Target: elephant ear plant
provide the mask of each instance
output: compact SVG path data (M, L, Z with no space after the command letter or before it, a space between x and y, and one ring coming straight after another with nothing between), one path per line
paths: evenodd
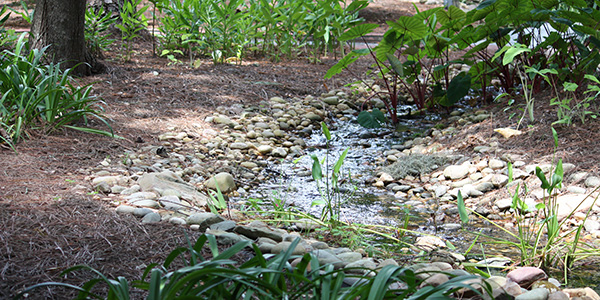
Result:
M453 77L450 72L451 66L462 61L450 59L450 51L457 46L451 38L462 29L466 20L466 13L452 5L447 11L440 8L436 8L419 12L412 16L403 16L394 22L388 22L390 29L385 33L381 42L372 49L363 37L374 30L378 26L373 24L362 24L349 29L340 37L340 41L362 40L368 48L364 49L353 50L326 72L325 78L330 78L346 69L361 56L370 55L374 62L377 78L382 82L384 89L379 92L374 92L373 96L379 96L384 100L385 106L391 121L396 125L399 121L398 116L399 94L401 89L409 94L419 110L438 105L446 107L452 106L469 92L471 84L471 76L463 72ZM366 84L370 87L372 91L377 91L373 84Z

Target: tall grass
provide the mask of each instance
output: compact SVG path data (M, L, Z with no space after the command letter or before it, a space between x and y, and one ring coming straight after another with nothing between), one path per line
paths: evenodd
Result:
M92 88L91 84L80 86L75 85L71 76L71 68L62 72L60 64L44 64L43 60L46 48L29 50L25 35L23 33L19 38L13 51L6 50L1 54L0 71L0 139L12 146L30 132L30 130L39 129L46 134L63 127L115 137L111 127L102 115L102 102L95 96L91 94ZM95 118L108 126L109 131L98 130L79 126L80 123L87 124L90 117Z
M300 239L293 241L288 250L276 255L263 255L257 246L248 241L240 242L220 253L215 235L201 235L194 244L175 249L167 257L162 265L154 264L148 266L140 280L129 282L123 277L112 279L108 278L99 271L86 266L76 266L62 273L67 274L77 270L88 270L99 276L79 286L56 282L48 282L35 285L25 289L14 298L20 300L25 294L36 295L32 292L41 287L61 286L79 291L78 298L113 299L129 299L133 287L147 292L147 299L367 299L371 300L386 299L450 299L452 294L462 289L472 290L479 295L481 293L466 282L478 277L469 275L455 277L436 287L430 286L420 287L422 282L413 270L391 265L383 268L374 276L345 274L350 269L336 269L330 264L321 265L315 255L310 253L300 256L291 255ZM254 251L254 257L242 264L235 262L234 257L247 249ZM108 286L107 296L94 293L92 289L102 283ZM185 266L171 270L173 263L182 260ZM213 258L208 259L203 256L205 252L210 252ZM299 262L294 266L289 261L299 258ZM358 269L367 273L372 270ZM483 286L486 292L490 288Z

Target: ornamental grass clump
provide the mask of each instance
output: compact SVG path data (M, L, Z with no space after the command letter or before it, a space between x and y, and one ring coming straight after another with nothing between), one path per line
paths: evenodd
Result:
M76 86L71 76L71 69L61 70L60 64L44 64L44 53L47 48L29 50L25 34L21 34L13 52L6 50L1 54L0 71L0 141L8 144L14 148L14 144L34 130L40 130L46 134L63 127L115 137L111 127L102 115L102 101L92 94L92 85ZM91 116L108 126L110 131L99 130L75 125L79 123L87 124Z

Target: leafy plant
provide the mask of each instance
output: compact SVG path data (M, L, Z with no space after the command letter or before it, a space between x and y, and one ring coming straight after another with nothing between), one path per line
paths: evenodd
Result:
M20 2L21 8L23 11L21 12L11 8L9 8L11 11L21 16L23 20L29 24L31 24L33 19L34 11L34 9L29 9L26 1L21 0Z
M585 257L600 255L599 251L592 246L586 245L579 240L583 224L589 215L598 197L594 199L581 224L572 229L564 230L569 219L588 198L592 197L592 193L575 206L572 211L561 220L558 219L558 194L554 191L561 187L563 179L562 159L559 159L551 173L549 180L540 168L536 167L536 175L540 181L544 194L541 202L532 207L523 201L521 194L526 196L529 192L526 186L520 191L521 185L517 185L512 197L511 209L518 231L515 233L465 207L463 202L458 202L459 210L468 210L484 219L513 238L516 242L506 239L488 237L496 242L517 247L521 253L521 264L528 266L534 265L547 270L558 267L563 267L566 281L568 272L576 260ZM555 148L558 147L558 137L556 131L552 129ZM508 181L513 181L511 176ZM509 164L509 170L513 167Z
M124 61L130 61L132 53L132 43L135 38L139 37L139 32L146 29L148 27L147 20L144 13L148 8L148 6L143 6L139 8L142 0L133 0L131 1L125 1L120 11L121 23L114 26L121 30L122 47L124 51Z
M325 173L323 173L322 163L316 155L310 155L313 161L312 168L312 178L316 181L321 197L320 199L313 200L311 206L320 205L324 205L321 215L321 220L326 220L334 227L339 221L340 211L342 203L342 196L338 189L343 175L341 171L343 164L349 150L349 148L345 149L335 163L331 171L331 175L329 175L329 143L331 140L331 134L328 128L324 122L321 122L321 127L327 141L326 147L327 151L324 161L326 168ZM321 187L321 183L324 177L325 179L325 188Z
M556 97L552 99L550 104L557 106L557 121L553 122L553 124L560 124L571 125L574 118L578 118L581 122L583 124L588 117L597 118L598 111L594 104L600 93L600 82L596 76L587 74L583 77L591 82L587 86L587 90L583 93L583 97L578 97L577 90L580 88L578 84L570 82L563 82L563 89L566 94L564 97L560 97L560 93L556 92Z
M288 250L275 255L263 255L257 246L247 241L239 242L220 253L215 236L205 234L200 236L194 244L175 249L167 257L162 265L152 264L147 267L141 279L129 283L125 277L110 279L99 271L86 266L76 266L65 270L62 274L68 274L74 271L89 270L99 277L91 280L80 286L57 282L47 282L28 287L14 298L19 299L41 287L59 286L79 291L78 298L115 299L131 299L131 286L148 292L147 299L172 299L191 298L214 299L218 298L237 299L304 299L308 294L313 299L367 299L371 300L388 299L449 299L452 294L462 289L467 289L479 295L482 293L468 283L479 277L473 275L451 276L450 280L437 286L420 286L422 282L413 270L391 265L385 266L374 276L346 274L345 271L361 271L365 274L373 274L371 270L363 268L345 269L336 269L330 264L321 265L315 254L309 253L299 257L291 254L301 239L293 241ZM256 255L245 263L237 264L232 258L249 246ZM107 297L91 292L100 283L106 284L108 288ZM170 270L176 261L185 255L190 258L183 260L185 267ZM300 258L300 262L293 268L289 262L293 258ZM490 285L483 284L484 292L491 296ZM347 278L356 283L348 286L343 283ZM212 258L205 258L204 252L211 252ZM392 283L400 283L396 288L392 288Z
M361 56L369 55L373 58L377 76L383 83L385 89L380 92L371 85L374 95L381 95L393 125L398 123L397 109L401 87L410 94L418 109L423 109L433 105L452 106L467 94L471 85L471 76L464 73L452 77L450 73L451 64L461 62L450 60L449 52L453 46L451 39L455 34L461 30L467 15L461 10L453 6L447 11L437 8L419 12L413 16L402 16L395 22L388 22L390 28L384 35L383 39L376 47L352 51L343 58L335 65L328 70L324 78L330 78L347 68ZM361 24L348 30L340 38L341 42L361 38L372 31L378 26L373 24Z
M209 208L213 214L219 214L219 212L224 210L228 208L227 201L226 202L225 197L223 194L220 189L217 181L215 177L213 177L213 181L214 181L216 187L216 191L209 189L207 191L209 198L207 202L207 204Z
M87 48L90 54L96 57L102 57L102 52L106 50L115 40L108 37L108 31L115 20L111 15L106 12L102 5L98 8L88 7L85 14L85 39Z
M93 133L116 137L107 121L103 117L101 111L101 101L91 94L92 89L91 85L76 86L70 76L71 68L63 72L58 64L43 65L41 60L47 47L40 50L36 49L29 51L25 38L26 34L22 34L16 44L14 52L4 50L0 67L0 128L4 132L1 139L10 144L18 142L30 130L34 128L40 128L47 133L62 127ZM86 125L90 116L109 126L110 132L74 125L83 121Z

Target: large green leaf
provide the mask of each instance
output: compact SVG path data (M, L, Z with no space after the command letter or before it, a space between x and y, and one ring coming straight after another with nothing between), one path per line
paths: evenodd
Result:
M438 10L436 14L438 22L443 25L448 23L452 21L462 20L466 18L466 13L462 10L459 8L455 6L450 6L448 10Z
M328 70L325 76L325 79L329 79L336 75L340 73L361 56L367 55L369 53L369 49L356 49L349 53Z
M376 24L361 24L352 28L351 28L342 34L338 39L340 41L346 41L358 38L363 36L371 32L379 26Z
M357 118L357 122L363 127L368 128L380 128L385 121L386 120L384 114L378 109L373 109L373 111L372 112L366 111L361 111L358 116Z
M409 16L401 16L397 22L389 22L388 24L401 35L406 35L414 40L419 40L425 38L429 32L429 29L422 21L417 18Z
M390 53L386 53L386 56L393 70L400 76L404 76L404 71L403 69L404 67L402 63L397 57Z
M471 87L471 76L463 72L454 77L449 84L447 90L447 97L448 103L440 103L444 106L451 106L459 101L468 94Z

